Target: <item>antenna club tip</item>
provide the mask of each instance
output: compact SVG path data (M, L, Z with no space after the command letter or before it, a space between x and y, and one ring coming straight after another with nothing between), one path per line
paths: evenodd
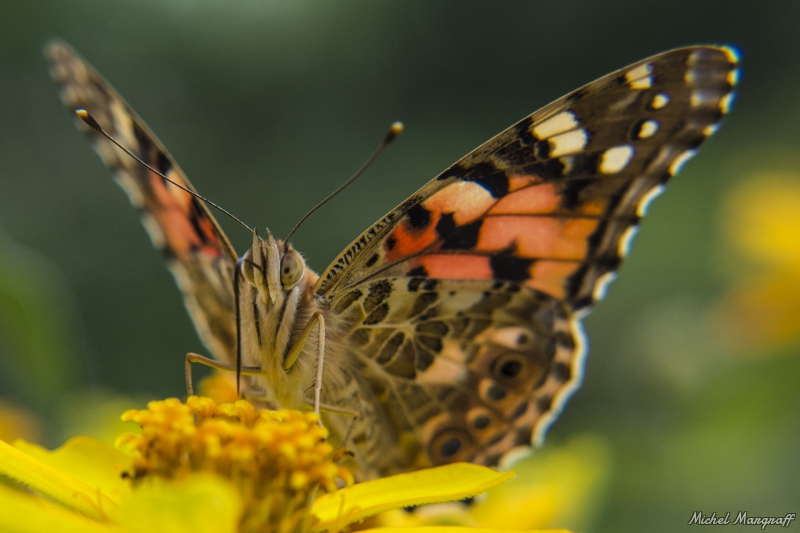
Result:
M397 121L391 125L386 137L386 141L387 143L392 141L399 135L403 132L404 126L402 122Z
M102 129L96 121L85 109L81 108L76 108L75 113L80 119L92 128L101 133Z

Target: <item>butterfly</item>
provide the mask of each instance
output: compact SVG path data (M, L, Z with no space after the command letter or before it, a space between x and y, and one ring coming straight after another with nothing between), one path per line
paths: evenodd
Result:
M456 162L361 234L319 276L310 270L291 244L253 233L252 247L240 259L205 203L142 166L82 122L77 122L129 197L155 245L163 253L203 343L222 367L235 368L239 352L247 395L284 408L308 408L319 365L324 360L320 390L324 421L334 438L350 450L360 479L459 461L493 465L542 440L546 430L581 381L586 347L580 321L614 278L650 202L717 128L730 107L739 74L737 52L729 47L693 46L659 54L607 75L559 99L518 122ZM45 48L62 100L70 108L85 108L97 122L131 152L181 186L195 190L158 139L106 81L65 43L53 42Z

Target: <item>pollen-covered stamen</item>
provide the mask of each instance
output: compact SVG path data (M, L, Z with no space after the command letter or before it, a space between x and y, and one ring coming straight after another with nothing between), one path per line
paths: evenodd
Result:
M117 445L129 451L135 456L133 471L130 476L136 483L149 478L179 479L197 472L213 473L230 479L240 490L245 509L240 526L240 531L303 531L311 504L319 489L326 491L337 490L337 480L349 485L353 482L351 473L333 461L333 448L326 440L328 430L318 425L318 415L288 410L273 411L257 409L247 401L218 404L208 398L191 396L185 404L176 399L150 402L146 410L132 410L125 413L122 420L134 420L142 426L142 435L123 435Z

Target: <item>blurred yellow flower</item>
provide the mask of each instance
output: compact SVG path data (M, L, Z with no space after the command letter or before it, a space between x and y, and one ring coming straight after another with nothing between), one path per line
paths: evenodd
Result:
M214 372L209 376L201 380L198 387L201 396L211 398L218 403L233 403L238 399L239 395L236 386L235 376L230 373Z
M764 266L778 268L793 267L800 273L800 175L782 174L770 174L755 177L736 186L729 194L723 206L722 217L723 228L729 241L747 258Z
M333 461L333 450L325 439L327 432L311 412L257 410L246 401L218 405L209 398L190 397L185 404L175 399L149 403L148 409L127 411L123 417L141 424L141 435L122 435L119 450L88 437L76 437L54 452L18 440L13 447L0 441L0 473L21 485L0 484L0 530L18 532L218 533L251 532L336 532L371 515L394 508L461 499L483 492L513 477L514 473L500 473L480 466L460 463L352 485L352 475ZM441 533L441 527L405 528L405 533ZM447 533L475 530L447 529Z
M742 256L753 265L754 273L744 275L723 298L715 310L715 323L725 331L721 337L739 350L750 351L756 348L771 349L800 341L800 174L776 174L756 176L734 188L729 195L722 210L722 227L729 241Z
M583 530L590 527L600 506L611 471L611 457L609 445L599 437L583 435L561 447L539 450L533 455L514 464L517 476L509 482L488 491L486 498L480 498L469 506L457 503L417 508L413 513L397 510L377 515L371 524L383 526L412 526L451 525L475 527L497 527L513 530L543 529L553 525L566 526L574 530Z

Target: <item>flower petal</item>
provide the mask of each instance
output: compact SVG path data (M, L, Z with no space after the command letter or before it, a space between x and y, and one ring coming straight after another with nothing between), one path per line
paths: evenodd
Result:
M408 506L458 500L479 494L514 477L514 472L500 473L485 467L464 463L457 463L360 483L322 496L314 502L312 513L321 521L314 526L314 531L322 531L334 525L341 526L364 518L385 510Z
M130 456L98 440L83 436L79 436L71 439L56 450L50 451L36 445L19 440L14 443L14 447L50 466L55 468L96 489L117 503L131 494L130 482L122 477L122 472L127 471L133 460Z
M25 485L64 504L68 507L81 512L93 518L100 520L104 519L105 512L116 505L113 501L97 489L11 446L4 442L0 441L0 472Z
M470 513L481 527L537 529L555 525L581 530L591 529L596 511L601 505L612 467L610 445L600 437L593 435L581 435L560 446L541 450L513 466L518 475L514 480L489 492L485 500L478 502L470 508Z
M124 530L115 525L96 521L81 515L61 505L6 486L0 483L0 529L5 533L36 533L49 532L70 533L122 533Z
M113 514L114 521L132 532L141 533L236 533L242 509L242 503L238 494L231 484L218 477L203 474L190 477L179 482L158 482L138 488Z

